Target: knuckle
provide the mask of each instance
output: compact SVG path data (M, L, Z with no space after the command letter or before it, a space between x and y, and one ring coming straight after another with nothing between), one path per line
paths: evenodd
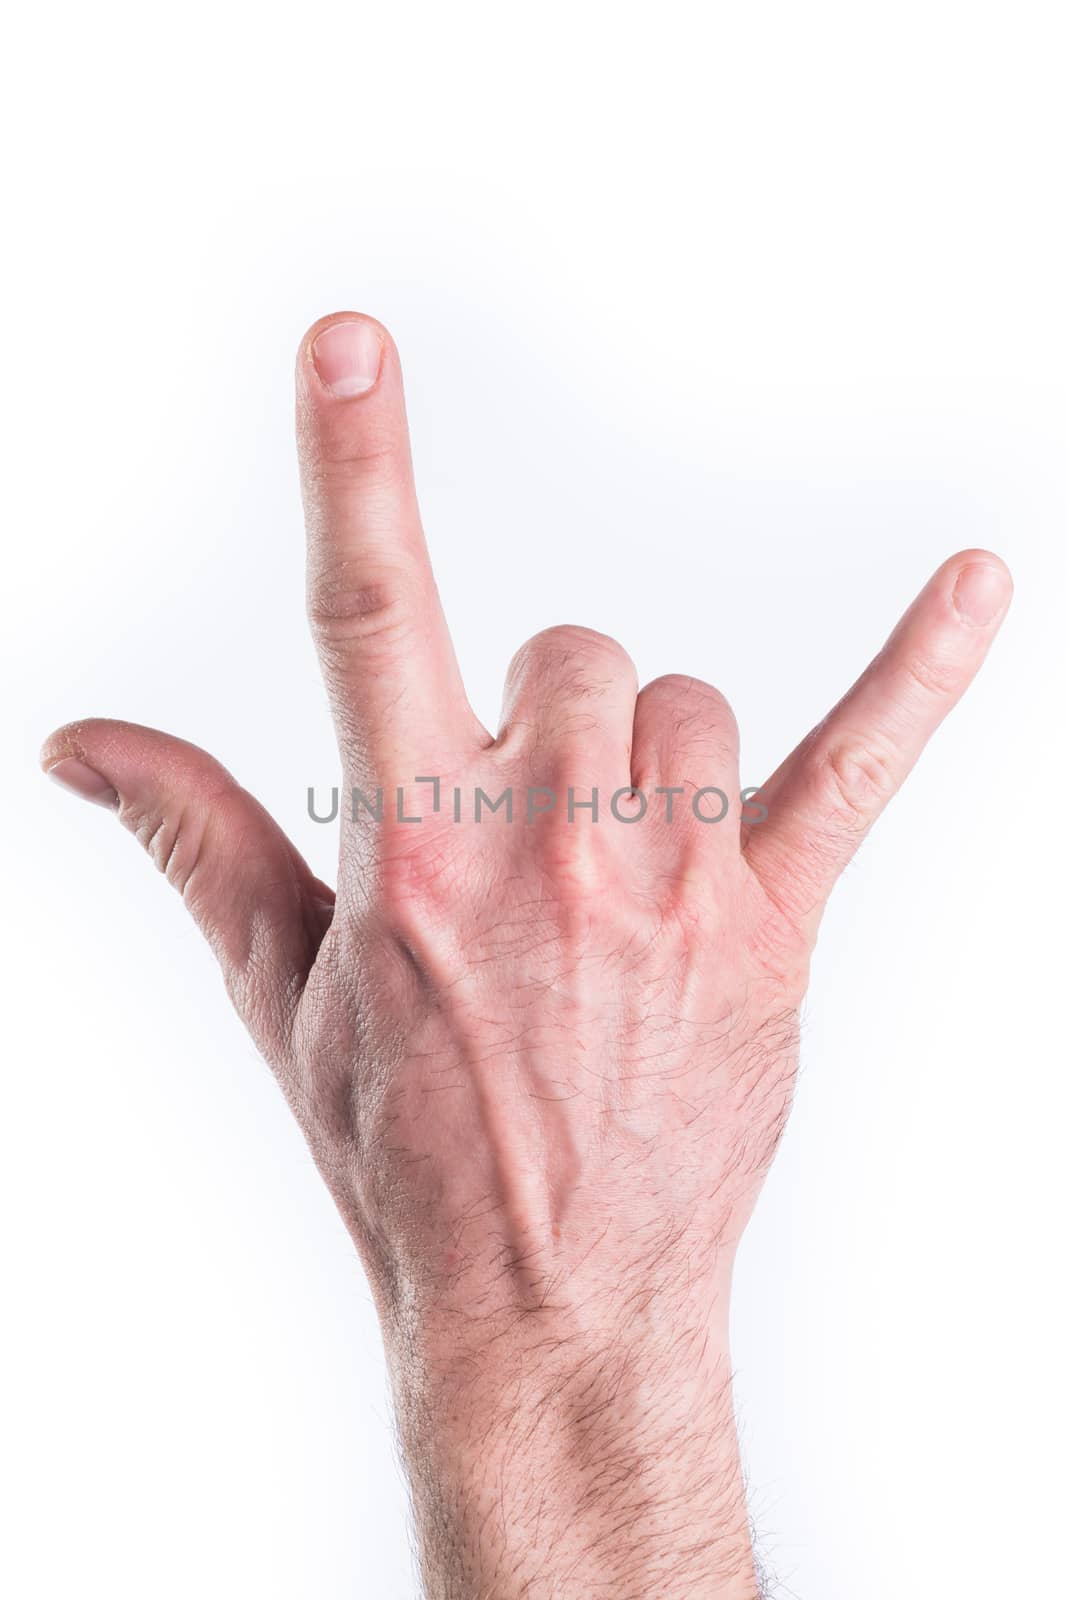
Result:
M404 602L403 586L397 577L387 574L371 575L354 571L352 563L326 566L309 574L307 590L307 610L310 624L317 639L327 645L360 640L390 640L406 635L409 624L409 611Z
M203 857L207 830L206 816L198 810L180 808L169 814L159 815L148 813L129 819L129 825L157 868L185 899L190 894L198 866Z
M718 748L732 745L738 738L738 729L734 712L723 694L713 686L699 679L683 674L668 674L655 679L642 689L640 697L654 708L658 716L671 721L673 733L681 743L713 744Z
M581 691L594 692L606 682L625 676L636 680L635 668L627 651L614 638L579 625L557 625L538 632L522 646L513 659L509 672L510 680L531 675L542 677L566 677Z
M663 675L653 680L643 688L642 694L658 699L662 698L681 705L693 704L708 713L721 713L733 721L733 714L729 704L721 692L711 684L687 674L672 673Z
M865 828L894 793L896 786L893 763L889 753L873 743L850 742L830 746L823 759L820 769L829 804L837 822Z
M689 675L678 673L670 673L658 676L643 687L642 694L651 698L665 698L675 702L706 693L716 695L712 687Z
M369 478L389 478L401 460L399 442L393 437L380 433L325 426L319 424L314 435L305 435L303 440L302 473L305 485L329 498L333 491L351 486L363 487Z
M960 687L961 677L960 668L956 663L930 655L914 654L906 657L901 665L909 686L925 697L943 698L956 695Z

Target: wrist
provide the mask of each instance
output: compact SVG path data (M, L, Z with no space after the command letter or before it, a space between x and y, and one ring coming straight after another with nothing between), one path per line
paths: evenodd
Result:
M725 1330L716 1318L632 1337L596 1338L523 1324L520 1337L499 1334L458 1358L455 1328L447 1360L438 1360L438 1340L422 1331L389 1341L399 1434L409 1476L428 1597L435 1600L490 1596L495 1600L587 1600L591 1593L610 1593L617 1599L754 1600L758 1594L734 1421Z

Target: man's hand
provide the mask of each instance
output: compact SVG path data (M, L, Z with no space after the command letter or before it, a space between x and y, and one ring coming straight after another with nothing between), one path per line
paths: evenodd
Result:
M309 543L308 608L332 702L344 772L337 902L259 805L208 755L167 735L114 721L75 722L50 737L42 756L50 775L115 808L181 893L217 953L236 1006L279 1079L365 1262L382 1320L429 1595L456 1600L659 1600L755 1596L757 1587L733 1425L727 1335L731 1262L788 1113L797 1052L797 1014L822 907L838 874L981 663L1011 596L1010 576L994 555L965 551L938 570L863 677L742 810L734 718L718 691L691 678L664 677L638 691L633 664L615 641L580 627L555 627L526 643L512 663L497 737L483 729L467 702L427 558L414 492L398 359L387 333L371 319L343 314L316 324L299 349L297 421Z

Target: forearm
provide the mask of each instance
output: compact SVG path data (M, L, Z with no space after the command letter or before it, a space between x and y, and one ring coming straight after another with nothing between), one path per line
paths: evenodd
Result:
M758 1594L730 1392L730 1367L725 1343L706 1338L577 1345L550 1332L544 1339L492 1346L447 1371L429 1371L414 1342L392 1352L399 1431L410 1483L427 1600L585 1600L599 1594L622 1600L753 1600Z

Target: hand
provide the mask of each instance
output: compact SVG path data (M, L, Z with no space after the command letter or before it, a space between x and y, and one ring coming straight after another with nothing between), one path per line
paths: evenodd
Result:
M207 754L159 732L112 721L74 722L48 739L42 761L53 777L113 807L180 891L219 957L234 1003L275 1071L366 1265L382 1321L429 1595L501 1600L749 1597L758 1593L731 1413L727 1332L731 1261L787 1116L797 1056L797 1011L823 906L836 877L981 663L1011 596L1006 568L983 550L956 555L933 576L864 676L742 810L734 719L716 689L675 676L638 688L632 663L614 640L578 627L554 627L524 645L509 668L500 733L488 734L468 706L433 582L416 509L397 352L377 322L343 314L315 325L298 353L297 420L309 544L308 608L334 710L343 770L337 902L259 805ZM351 790L367 798L352 821Z

